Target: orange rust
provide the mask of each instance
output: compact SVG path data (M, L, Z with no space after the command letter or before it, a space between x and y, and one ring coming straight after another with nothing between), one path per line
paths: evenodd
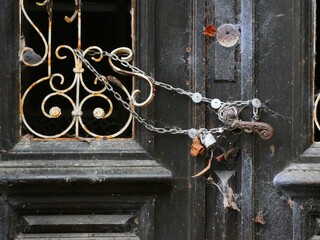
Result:
M156 90L156 86L153 82L152 85L152 92L153 96L155 96Z
M33 82L30 86L30 88L29 86L30 90L35 87L35 86L39 84L39 81L35 81L37 82Z
M50 36L50 41L48 43L48 61L47 59L48 63L48 73L50 76L51 72L51 65L52 67L51 60L52 60L51 57L51 46L52 48L51 39L52 23L52 11L49 17L49 21L48 26L50 33L49 32Z
M226 155L224 153L216 157L216 160L219 162L225 159L224 156Z
M206 26L203 31L203 34L206 36L210 37L214 37L216 33L216 27L215 29L214 25L210 24L211 25Z
M195 157L199 155L204 155L205 153L205 149L201 143L200 142L199 138L196 136L193 140L193 142L191 146L190 152L193 157Z
M265 220L263 211L261 209L257 214L255 218L255 222L260 224L262 225L266 224L266 220Z

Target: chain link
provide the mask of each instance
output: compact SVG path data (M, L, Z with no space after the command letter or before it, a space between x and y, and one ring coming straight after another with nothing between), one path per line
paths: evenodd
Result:
M140 69L132 65L126 61L120 58L118 55L110 53L106 51L103 52L105 56L110 57L114 60L117 61L123 66L131 69L133 73L138 73L144 75L153 82L153 84L162 88L166 89L166 90L175 92L181 95L185 95L191 98L195 93L179 88L173 86L169 84L157 81L153 78ZM250 106L251 102L252 101L249 100L245 101L239 101L225 102L221 102L221 106L230 106L241 107ZM213 99L205 97L201 94L201 102L208 103L212 103ZM196 93L199 94L201 93Z
M107 90L111 92L118 101L122 104L125 109L129 111L138 122L144 126L147 130L158 133L163 134L187 134L189 133L189 129L172 128L166 128L156 127L149 123L143 118L133 109L129 103L125 101L119 93L115 91L113 87L108 81L106 77L102 75L92 66L88 60L84 58L82 54L79 50L75 49L75 53L84 64L97 78L101 82L106 85ZM115 60L118 61L124 66L126 65L124 60L122 60L116 55L108 53L109 54L105 56L111 57ZM215 133L222 133L222 128L214 128L209 130L210 132ZM130 67L133 71L138 72L141 74L145 74L145 73L137 68L133 67L133 68ZM171 85L167 84L163 84L168 87ZM130 102L132 102L131 98L130 100L129 98Z
M161 87L169 91L174 91L181 95L185 95L191 97L192 97L193 93L184 90L184 89L173 87L173 86L169 84L156 81L155 79L145 73L145 72L138 68L132 65L126 61L122 59L118 56L114 54L104 51L104 55L112 58L112 60L118 61L122 66L129 68L133 71L131 72L138 73L144 75L154 83L154 85Z
M107 90L111 92L114 96L123 106L127 110L132 114L134 118L148 130L154 132L164 134L166 133L171 134L189 134L191 129L170 128L166 128L156 127L149 123L137 113L129 103L124 100L120 94L116 92L105 76L101 75L90 63L83 55L81 51L75 48L75 53L77 56L96 77L100 81L106 85ZM137 73L145 76L152 81L155 86L158 86L167 90L175 92L181 95L185 95L191 98L195 102L200 103L198 102L210 103L218 99L213 99L202 96L200 93L195 93L178 88L166 83L156 81L156 80L148 75L140 69L132 65L125 60L121 59L118 55L104 51L103 50L103 55L110 58L115 61L119 62L123 66L132 70L133 73ZM239 101L221 102L221 106L217 109L217 114L222 109L233 107L239 108L239 113L244 108L251 105L251 99L246 101ZM223 128L214 128L207 130L213 134L221 134L227 128ZM259 117L258 112L259 108L253 107L253 116L252 121L257 121ZM200 100L195 101L193 98L194 95L200 96ZM99 52L91 52L90 55L102 54ZM132 102L132 99L129 99L129 102Z
M137 67L134 66L122 59L117 55L106 51L103 51L104 56L109 57L113 60L118 62L123 66L132 70L133 73L138 73L144 75L153 82L153 84L169 91L173 91L181 95L185 95L191 98L195 93L179 88L173 86L169 84L157 81L153 78ZM249 100L247 101L241 101L225 102L221 102L222 106L234 106L239 107L250 106L250 102ZM211 103L213 99L205 97L201 95L201 102L207 103ZM91 55L100 54L100 52L96 52L96 53L92 52Z

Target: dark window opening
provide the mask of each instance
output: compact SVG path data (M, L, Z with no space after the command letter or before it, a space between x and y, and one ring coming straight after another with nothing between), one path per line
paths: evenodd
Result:
M76 135L82 137L108 136L118 132L127 125L126 129L115 137L128 138L132 137L132 122L128 123L130 113L122 107L121 103L114 98L113 94L106 90L98 94L90 94L81 84L78 91L76 86L66 92L63 91L72 86L75 75L74 70L75 64L72 52L65 48L60 50L59 54L68 57L64 60L58 59L55 53L57 47L61 45L67 45L74 49L78 46L78 23L77 18L71 23L65 22L65 16L71 17L75 10L74 1L54 0L53 4L52 27L51 74L60 74L64 76L64 81L58 76L52 79L52 84L55 88L60 90L58 94L54 94L49 79L40 81L48 75L48 60L39 66L31 67L21 64L21 99L27 91L22 108L26 124L22 120L21 127L21 136L31 135L37 138L37 133L46 136L58 136L58 138L72 138ZM131 0L83 0L81 12L81 49L84 50L90 46L99 46L102 50L110 52L117 47L127 47L132 48L131 29ZM46 7L36 6L35 1L27 0L24 5L29 16L48 41L48 13ZM31 48L42 57L45 53L45 48L40 36L22 14L21 19L21 33L24 37L26 46ZM132 89L132 78L117 74L109 67L107 57L99 62L90 61L100 74L105 76L112 75L118 78L130 93ZM104 84L99 81L95 82L95 76L83 65L84 71L82 75L86 87L92 91L99 91L104 88ZM76 102L77 94L79 98L78 102L81 103L81 122L74 124L74 104L70 100ZM49 118L43 113L41 108L43 101L48 98L44 105L44 110L47 114L51 111L57 110L61 114L56 118ZM112 110L110 116L106 118L95 118L93 111L103 110L105 114ZM114 86L124 99L128 98L124 92ZM59 135L72 125L70 129L61 136ZM35 87L30 88L31 84Z

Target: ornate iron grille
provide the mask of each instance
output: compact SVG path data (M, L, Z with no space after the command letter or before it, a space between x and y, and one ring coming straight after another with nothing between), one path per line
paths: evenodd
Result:
M21 92L20 96L21 132L22 136L28 135L34 137L47 139L85 137L99 138L132 137L132 114L124 109L107 90L105 85L98 81L94 75L83 67L83 62L75 55L75 49L82 51L87 57L92 50L103 53L102 49L113 49L120 46L126 46L131 47L131 19L130 14L131 4L130 0L99 0L93 1L77 0L73 1L47 0L40 2L20 0L21 45L19 54L21 63ZM124 99L130 99L130 93L132 89L132 77L118 76L123 84L117 90ZM103 61L103 54L90 58L97 68L103 70L104 73L113 72L108 64Z

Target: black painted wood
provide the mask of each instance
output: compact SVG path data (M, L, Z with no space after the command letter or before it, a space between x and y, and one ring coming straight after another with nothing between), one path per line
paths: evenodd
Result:
M295 1L290 8L294 10L291 16L294 21L291 25L286 17L281 22L289 22L284 26L291 26L287 29L287 36L290 36L291 45L287 44L281 47L285 49L289 48L289 51L283 51L284 55L282 59L292 59L291 63L282 64L283 67L292 68L292 85L288 88L284 81L277 83L277 87L284 89L283 93L292 103L293 109L287 108L280 103L275 104L275 108L283 109L283 115L290 116L287 125L292 126L292 131L281 128L286 121L279 122L280 134L277 141L280 141L282 134L286 134L286 141L281 143L281 149L288 150L279 152L279 157L283 161L274 166L274 171L278 174L274 177L273 182L282 196L281 198L292 210L292 215L284 212L285 208L280 208L282 212L292 219L290 226L284 229L285 234L295 239L317 239L316 235L316 224L314 224L315 219L319 212L319 188L320 174L319 170L320 154L318 143L311 144L312 140L312 123L311 119L312 99L312 83L314 79L315 64L314 59L315 41L315 19L316 1ZM282 35L275 36L278 42L282 41ZM282 73L279 68L278 76L281 77ZM283 6L283 12L285 12L285 6ZM282 171L281 172L281 168L286 168ZM297 15L301 17L296 18Z
M93 229L97 232L101 231L118 232L123 232L130 231L133 225L133 221L134 215L129 215L117 215L27 215L22 217L25 222L26 226L23 232L48 232L57 231L57 227L59 224L59 230L65 232L72 230L74 232L85 232L92 231Z
M279 1L222 1L227 5L222 7L222 2L193 0L173 1L137 1L133 13L135 17L135 63L158 80L188 90L200 92L211 98L217 97L224 101L257 97L267 103L271 111L262 112L261 119L275 127L275 136L268 142L261 141L257 136L243 134L236 142L241 148L234 174L229 181L230 186L239 198L237 202L240 211L224 208L224 200L219 190L203 177L192 180L191 176L206 165L202 158L192 158L189 154L190 140L187 136L152 134L136 123L134 137L129 140L102 140L89 143L74 141L57 142L23 141L19 139L18 103L18 1L4 0L0 8L0 109L1 160L0 165L0 239L169 239L300 239L319 238L317 234L320 204L319 193L319 165L320 147L312 143L311 109L312 105L313 41L314 37L313 20L313 5L311 0ZM177 126L183 128L214 127L220 124L211 109L203 105L195 105L188 98L157 88L155 101L147 108L138 111L158 127ZM226 60L219 62L227 50L218 46L215 38L205 37L202 32L204 27L212 23L219 25L227 21L239 24L241 32L241 40ZM121 218L123 216L133 216L128 223L114 228L102 221ZM225 170L222 165L214 165L211 174L214 181L218 181L215 170ZM76 217L72 230L68 230L66 223ZM262 213L265 225L257 220L258 213ZM250 116L250 112L243 112L242 119ZM81 233L81 224L87 224Z
M214 44L214 51L215 54L214 59L214 63L215 81L236 81L236 70L237 72L236 64L237 66L236 59L236 46L228 48L224 47L219 44ZM214 21L212 16L211 20L213 25L217 28L224 24L232 24L237 25L236 9L237 1L229 0L223 0L221 1L216 1L213 6L210 4L208 5L214 13Z
M135 236L135 234L129 232L127 233L99 233L89 234L91 233L85 234L86 233L78 234L73 234L75 233L69 234L22 234L18 236L17 236L16 240L83 240L87 239L94 240L129 240L127 239L134 240L139 240L139 237Z

